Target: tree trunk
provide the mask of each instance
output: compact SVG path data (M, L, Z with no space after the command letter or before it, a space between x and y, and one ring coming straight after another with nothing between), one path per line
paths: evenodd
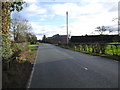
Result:
M10 21L10 11L9 2L2 2L2 33L6 35L9 35L9 31Z
M9 32L10 24L10 11L9 2L1 2L2 6L2 11L1 9L2 14L1 12L2 16L1 14L2 18L1 16L2 20L2 56L5 70L6 69L10 68L9 67L9 62L10 60L9 59L12 53L11 46L10 36Z

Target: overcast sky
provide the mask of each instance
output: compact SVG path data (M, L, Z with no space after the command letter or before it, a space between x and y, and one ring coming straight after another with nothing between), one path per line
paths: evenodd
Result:
M71 0L74 2L71 2L67 0L63 2L62 1L60 2L57 0L45 0L43 3L43 0L25 0L27 3L27 7L24 8L20 13L27 19L28 19L32 26L33 30L33 32L37 35L38 39L41 39L45 34L48 38L49 37L56 34L66 35L66 11L68 11L69 21L69 34L71 31L71 35L83 35L87 34L89 35L94 34L98 34L98 32L94 32L95 28L98 26L108 26L113 29L117 30L117 19L116 21L112 21L113 19L118 17L118 1L120 0ZM95 33L92 33L93 32Z

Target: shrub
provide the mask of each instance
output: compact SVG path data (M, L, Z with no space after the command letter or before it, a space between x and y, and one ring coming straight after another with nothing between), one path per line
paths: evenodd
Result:
M12 55L13 53L11 47L11 42L8 36L2 35L2 59L5 60L9 61L9 59Z

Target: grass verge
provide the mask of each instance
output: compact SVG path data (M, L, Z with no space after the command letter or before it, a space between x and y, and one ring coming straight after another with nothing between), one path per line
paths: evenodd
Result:
M28 45L29 49L32 51L37 50L38 45L36 44L31 44L33 45Z
M102 54L92 53L81 51L80 52L77 48L76 51L74 48L70 48L66 46L62 45L55 45L66 49L67 49L79 52L92 55L97 56L99 56L107 58L114 60L120 61L120 56L109 55L107 54Z

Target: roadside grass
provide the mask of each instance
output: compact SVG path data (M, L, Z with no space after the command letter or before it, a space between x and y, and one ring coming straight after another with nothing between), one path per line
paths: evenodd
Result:
M120 61L120 45L116 48L114 45L107 45L105 50L106 54L100 54L89 52L84 51L80 51L79 48L71 47L70 47L63 45L55 45L66 49L67 49L79 52L88 54L96 56L99 56L107 58L114 60ZM120 44L120 43L120 42L113 42L111 43L108 44ZM117 53L119 56L116 56Z
M19 49L23 50L23 48L27 48L26 45L30 44L28 43L15 43L18 48L19 46Z
M80 51L77 52L79 52L91 55L95 56L99 56L104 57L109 59L114 60L120 61L120 56L109 55L107 54L102 54L92 53ZM73 50L72 48L71 50ZM76 51L75 49L74 51Z
M29 49L33 51L36 50L37 50L38 46L38 44L31 44L33 45L28 45Z
M3 79L2 83L2 87L5 88L26 88L26 86L28 82L33 66L36 55L37 49L38 49L38 45L37 44L31 45L29 45L25 43L17 43L14 45L18 47L13 47L20 50L21 52L16 55L18 56L12 56L15 58L11 58L10 63L10 68L8 70L4 70L5 63L3 63L3 67L2 70L3 68L2 77L3 75L2 79Z

